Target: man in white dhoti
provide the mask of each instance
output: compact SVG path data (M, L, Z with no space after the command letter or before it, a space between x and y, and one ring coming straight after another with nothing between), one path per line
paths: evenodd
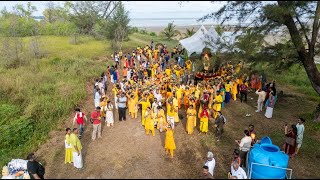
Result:
M82 169L83 168L82 151L81 153L82 147L81 143L80 141L77 135L78 135L78 129L76 128L74 128L73 131L70 136L70 143L72 147L73 157L73 162L74 166L78 169Z

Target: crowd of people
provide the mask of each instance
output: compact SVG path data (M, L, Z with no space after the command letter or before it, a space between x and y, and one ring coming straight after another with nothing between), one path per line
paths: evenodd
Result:
M111 56L115 64L107 67L107 72L101 74L100 78L95 81L93 94L95 110L90 116L90 121L93 125L92 139L101 138L101 124L104 120L108 127L114 126L115 117L114 108L118 111L119 121L127 121L127 112L131 119L137 119L141 111L141 124L144 128L146 135L156 136L155 130L166 134L164 150L173 160L176 147L174 135L176 126L185 116L186 122L186 134L193 134L198 124L200 134L207 134L209 130L209 120L213 125L216 141L220 141L223 134L223 129L228 119L221 112L222 108L227 108L227 104L237 100L240 95L240 102L247 102L247 96L248 92L255 92L258 96L256 113L263 111L263 106L266 106L265 116L272 119L273 109L277 98L275 81L267 83L265 77L253 73L250 79L247 74L241 73L242 63L233 64L229 62L222 64L218 71L214 72L203 71L195 73L192 70L192 61L188 60L184 61L180 56L183 51L177 45L171 55L165 44L155 47L153 40L150 45L135 48L132 52L125 54L121 52L115 52ZM65 163L73 163L75 167L80 169L83 167L81 150L82 146L80 140L84 131L83 126L88 120L85 114L77 107L73 121L79 127L71 129L67 128L65 143L66 150ZM246 156L253 144L257 142L254 125L249 125L248 129L244 130L244 138L234 141L239 145L239 149L234 149L229 178L247 178L245 171L241 168L246 166ZM296 140L294 144L285 144L285 152L289 154L297 154L302 142L304 127L304 120L289 132L286 125L285 135ZM203 167L202 177L207 178L214 177L215 162L212 152L208 152L208 160ZM113 87L111 96L106 93L109 82Z

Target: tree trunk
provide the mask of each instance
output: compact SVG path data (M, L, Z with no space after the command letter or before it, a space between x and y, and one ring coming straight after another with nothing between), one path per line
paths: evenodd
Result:
M315 111L314 116L314 121L316 122L320 122L320 103L319 103Z
M284 14L283 15L284 23L287 27L289 31L292 41L296 49L299 56L299 59L302 63L305 69L312 86L316 92L320 95L320 74L316 66L313 53L315 49L309 49L309 52L306 50L303 42L299 32L296 26L292 16L288 13ZM287 4L285 1L278 1L279 6L285 8ZM310 48L310 46L314 48L314 44L309 46Z

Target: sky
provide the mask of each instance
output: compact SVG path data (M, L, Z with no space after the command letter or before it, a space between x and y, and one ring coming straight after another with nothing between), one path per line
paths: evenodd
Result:
M218 9L223 5L223 2L216 1L214 4L209 1L193 1L183 2L180 6L179 1L123 1L125 8L129 11L129 15L131 19L142 18L200 18L205 15ZM32 15L36 16L42 15L42 13L45 8L45 6L48 1L32 1L32 4L36 6L38 11ZM11 10L11 7L18 3L26 5L28 1L0 1L0 9L6 6L7 10ZM56 1L54 2L63 5L64 1Z

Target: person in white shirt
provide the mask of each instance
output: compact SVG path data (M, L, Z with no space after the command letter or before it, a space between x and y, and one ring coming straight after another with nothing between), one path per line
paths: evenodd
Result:
M263 103L265 99L266 95L266 92L260 89L259 89L255 92L258 96L258 97L257 106L258 104L256 112L261 112L263 107Z
M158 103L156 98L154 98L154 100L152 104L152 108L153 114L152 118L154 122L154 126L156 126L157 125L156 116L158 114L158 110L157 106L158 108Z
M305 120L303 118L299 118L298 123L296 126L297 128L297 137L296 141L297 145L296 148L296 152L295 154L297 155L300 148L301 148L303 137L304 131L305 129L304 124Z
M163 99L159 89L157 89L153 91L154 96L157 100L158 103L161 103L162 99Z
M205 166L208 166L208 170L211 175L213 176L214 172L214 170L216 163L214 158L213 157L213 153L209 151L207 154L207 160L205 164Z
M131 68L128 68L127 73L127 80L129 81L131 77Z
M251 139L250 132L248 130L244 130L245 137L244 137L240 140L242 141L236 140L236 143L239 145L240 153L241 162L240 166L242 167L246 167L246 158L247 154L249 151L251 147L252 137Z
M228 178L231 179L247 179L247 176L245 172L239 165L237 162L238 161L234 161L231 166L231 172Z

